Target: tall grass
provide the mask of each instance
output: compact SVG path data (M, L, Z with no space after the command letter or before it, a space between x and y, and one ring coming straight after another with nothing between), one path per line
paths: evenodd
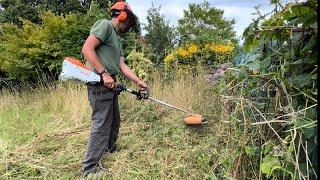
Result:
M208 122L205 126L197 128L191 128L184 125L183 120L184 114L147 100L138 101L132 94L124 93L120 95L121 123L120 133L118 141L118 151L113 154L106 154L102 160L102 164L109 168L109 172L102 178L109 179L181 179L230 178L233 159L238 141L230 125L223 123L223 103L213 89L206 85L202 73L195 77L178 72L173 81L164 81L159 73L153 73L150 84L151 96L160 99L177 106L204 115ZM51 179L79 179L81 164L85 149L91 120L90 119L91 110L88 104L86 86L70 83L59 83L34 90L29 89L19 93L3 92L0 103L0 151L1 155L0 166L0 178L28 179L32 178ZM131 84L126 85L131 88L136 88Z

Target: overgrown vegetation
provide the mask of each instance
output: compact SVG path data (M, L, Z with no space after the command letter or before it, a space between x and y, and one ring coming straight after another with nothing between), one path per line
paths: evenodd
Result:
M86 19L76 15L72 14L65 16L57 16L51 13L46 13L39 16L43 22L42 26L23 19L23 25L21 29L16 26L11 24L4 24L1 28L2 32L1 41L1 50L0 54L1 60L0 64L1 66L1 70L7 73L8 77L22 81L31 80L35 77L39 77L41 73L46 74L52 73L52 74L56 75L61 67L61 60L66 56L80 57L79 48L84 42L84 40L89 32L89 24L85 25Z
M247 166L248 162L255 162L253 172L260 172L259 177L279 179L317 179L317 157L317 133L316 129L317 121L317 53L316 49L317 31L317 2L311 0L305 2L282 5L280 1L271 1L275 8L268 17L257 11L258 18L244 31L245 42L244 48L248 50L248 54L240 54L236 59L236 65L225 77L224 87L227 93L225 97L229 111L230 123L235 124L242 140L241 146L239 146L233 172L233 176L253 176Z

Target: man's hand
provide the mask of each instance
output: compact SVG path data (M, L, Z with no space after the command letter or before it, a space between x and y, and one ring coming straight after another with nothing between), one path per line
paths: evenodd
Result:
M148 87L147 84L140 80L137 82L137 84L139 87L141 91L145 91Z
M111 89L115 88L115 83L113 79L109 74L103 73L102 76L104 85L109 88Z

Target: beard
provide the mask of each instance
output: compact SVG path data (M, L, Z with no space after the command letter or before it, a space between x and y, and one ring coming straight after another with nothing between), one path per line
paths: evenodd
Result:
M129 31L131 27L129 27L125 25L125 26L119 28L119 33L123 33L121 34L128 32Z
M119 33L125 33L129 31L133 26L135 23L135 21L129 17L125 22L124 21L122 25L121 23L119 30Z

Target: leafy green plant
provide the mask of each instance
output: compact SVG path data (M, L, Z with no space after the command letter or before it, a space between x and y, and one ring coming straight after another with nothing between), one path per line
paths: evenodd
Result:
M144 81L148 80L148 75L151 71L153 66L153 63L148 59L144 56L144 53L133 51L127 56L128 64L128 65L135 73L140 78Z
M45 13L40 16L44 25L39 25L23 19L23 25L21 30L17 26L10 24L5 24L1 26L1 43L2 49L0 53L1 61L1 70L5 72L11 79L17 79L21 81L32 80L37 79L42 73L55 75L60 68L63 57L68 56L80 57L79 48L84 42L84 37L88 30L79 20L79 16L72 14L68 15L65 17L61 16L57 16L51 13Z
M147 17L146 18L148 23L144 26L144 30L148 31L147 32L145 36L146 43L149 45L149 49L150 59L156 64L161 64L163 60L165 55L168 50L172 49L173 45L174 33L174 28L169 25L169 21L166 20L164 14L161 14L160 9L161 11L161 7L155 7L153 3L152 6L148 11Z
M244 147L238 154L240 160L244 165L247 159L260 158L260 172L267 177L280 178L299 178L306 176L313 178L317 177L315 170L317 153L314 148L317 144L316 123L317 116L315 112L317 105L317 52L316 48L317 30L317 1L309 0L304 2L294 2L283 5L280 1L272 1L274 10L266 15L261 14L257 7L257 17L253 22L244 32L244 52L234 59L235 66L230 70L227 82L228 95L236 96L232 99L227 97L228 102L232 102L233 112L229 115L234 119L244 119L238 123L238 128L243 131L243 147L247 144L250 139L255 144L259 142L268 142L272 140L272 146L267 143L260 155L253 153L252 149ZM242 159L244 149L247 157ZM235 170L239 173L239 164ZM258 133L260 138L254 137Z

